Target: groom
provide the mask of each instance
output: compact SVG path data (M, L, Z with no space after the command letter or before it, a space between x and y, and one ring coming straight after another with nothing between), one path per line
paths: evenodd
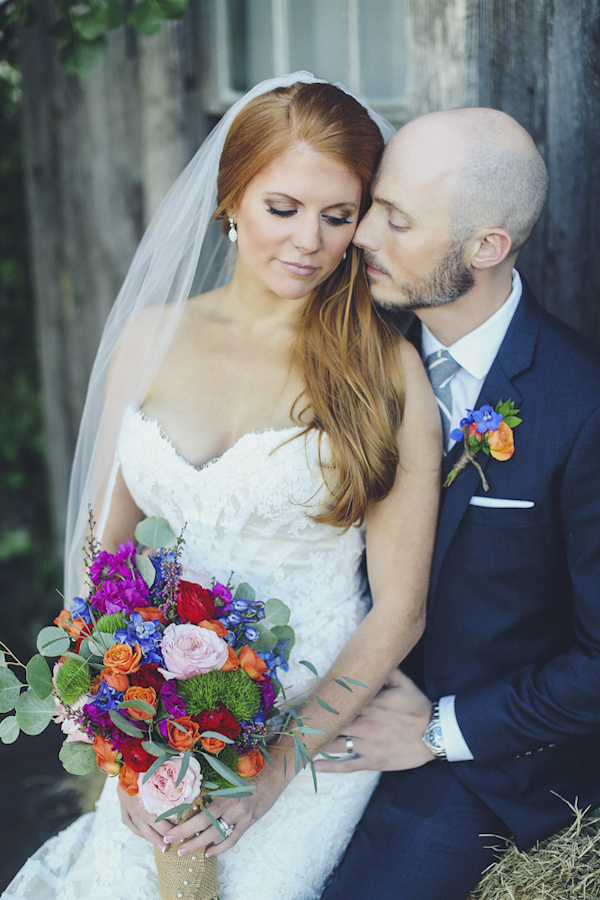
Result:
M455 467L465 447L456 431L467 412L511 400L522 422L514 428L514 455L505 425L500 431L506 451L497 458L481 452L461 470L451 485L443 488L425 636L387 686L327 749L344 755L343 760L318 762L320 771L383 770L381 781L323 900L375 897L381 900L464 900L494 856L489 846L503 842L483 835L513 835L522 849L571 822L569 803L598 806L600 796L600 352L540 308L512 265L543 208L547 183L546 169L529 135L507 114L487 109L463 109L429 114L404 126L387 146L373 186L373 205L358 228L354 242L364 249L373 299L385 307L414 309L419 321L416 339L436 392L447 442L443 475ZM497 416L485 420L496 429Z

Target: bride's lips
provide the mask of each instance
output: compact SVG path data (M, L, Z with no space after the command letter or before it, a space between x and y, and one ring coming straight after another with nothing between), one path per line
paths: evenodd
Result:
M292 274L302 276L313 276L317 271L318 267L314 266L291 262L292 261L279 260L280 264L289 272Z

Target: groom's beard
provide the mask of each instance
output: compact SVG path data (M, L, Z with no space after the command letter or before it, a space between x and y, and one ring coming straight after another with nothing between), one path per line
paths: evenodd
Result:
M399 308L415 310L419 309L440 307L457 299L469 291L473 286L475 281L471 268L464 260L464 244L456 242L452 243L447 253L441 258L433 271L428 277L411 284L404 283L399 285L399 291L402 296L402 302L397 304L382 302L375 300L376 304L388 309ZM365 260L377 268L381 268L374 259L370 259L370 253L364 251Z

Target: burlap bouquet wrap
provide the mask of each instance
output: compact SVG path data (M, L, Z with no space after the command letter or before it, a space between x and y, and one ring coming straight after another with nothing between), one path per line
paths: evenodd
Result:
M204 850L180 857L177 852L177 845L171 845L169 850L163 854L156 846L154 850L159 882L160 900L217 900L220 896L220 887L217 876L217 857L206 857ZM185 821L197 813L197 806L183 812L181 821Z

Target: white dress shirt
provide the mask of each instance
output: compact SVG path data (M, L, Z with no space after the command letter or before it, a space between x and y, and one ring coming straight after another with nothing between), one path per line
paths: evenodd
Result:
M467 409L474 408L486 377L495 359L516 310L522 294L522 284L518 271L512 270L512 290L505 302L495 313L478 327L447 347L437 339L426 325L422 324L422 358L424 362L431 353L440 349L447 350L450 355L461 367L451 381L452 411L450 430L459 427L461 419L465 417ZM450 762L470 760L474 758L463 736L457 721L455 711L455 694L440 698L439 704L440 724L447 757ZM489 398L491 404L502 398ZM448 449L456 443L450 439Z

